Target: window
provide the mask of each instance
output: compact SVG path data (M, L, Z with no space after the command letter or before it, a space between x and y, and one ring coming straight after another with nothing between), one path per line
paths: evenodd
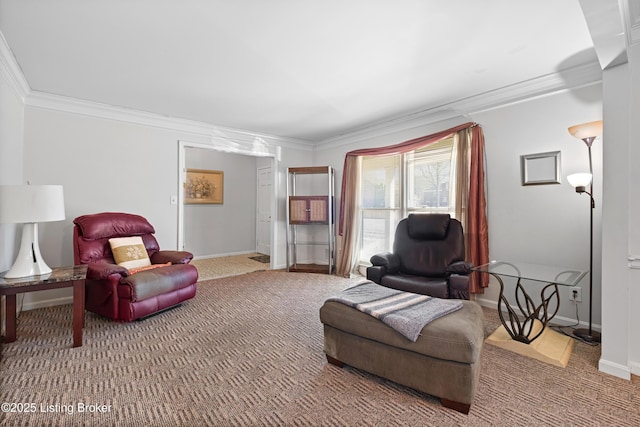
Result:
M361 211L360 260L367 263L372 255L392 249L393 239L397 223L410 212L437 212L450 213L453 217L455 210L453 204L455 200L454 164L453 160L454 150L454 138L449 138L405 154L366 157L362 158L361 183Z

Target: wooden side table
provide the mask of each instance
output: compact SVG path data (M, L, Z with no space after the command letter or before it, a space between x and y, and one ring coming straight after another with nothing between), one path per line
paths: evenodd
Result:
M84 324L85 282L87 271L87 265L52 268L52 272L48 274L18 278L5 278L0 273L0 295L6 296L6 326L5 343L10 343L16 341L16 327L17 321L16 294L69 287L73 287L73 347L82 347L82 331ZM0 310L0 318L2 313Z

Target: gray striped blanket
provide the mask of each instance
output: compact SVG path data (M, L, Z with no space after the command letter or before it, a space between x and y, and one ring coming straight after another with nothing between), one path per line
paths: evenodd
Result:
M433 320L460 309L463 305L460 300L448 300L391 289L374 283L369 280L344 290L340 293L327 299L327 301L335 301L353 307L378 319L392 328L413 342L417 340L423 327Z

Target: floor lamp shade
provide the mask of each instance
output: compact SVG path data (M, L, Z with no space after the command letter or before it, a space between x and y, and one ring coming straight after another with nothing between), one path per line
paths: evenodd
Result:
M65 220L63 187L59 185L10 185L8 186L0 186L0 223L23 223L21 244L18 255L12 267L3 277L8 278L17 278L50 273L51 269L44 261L40 252L38 240L38 223Z
M567 176L567 179L572 186L577 189L577 191L582 192L586 191L586 187L591 183L592 179L592 175L589 173L578 173Z
M597 137L602 135L603 131L603 121L599 120L569 127L568 130L571 135L577 138L582 140L589 139L593 140Z

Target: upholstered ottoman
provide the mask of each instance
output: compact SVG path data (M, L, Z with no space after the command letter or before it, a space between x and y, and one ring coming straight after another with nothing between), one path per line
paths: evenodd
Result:
M328 362L340 367L346 364L431 395L439 397L443 405L464 413L468 413L476 392L480 371L480 356L484 339L483 314L479 305L471 301L462 301L462 308L435 320L425 326L415 343L374 317L342 303L334 301L326 301L320 309L320 318L324 328L324 349Z

